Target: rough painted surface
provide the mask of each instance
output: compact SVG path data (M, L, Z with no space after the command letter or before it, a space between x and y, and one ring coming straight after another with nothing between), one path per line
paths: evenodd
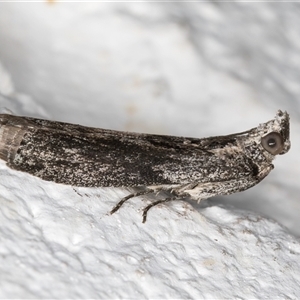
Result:
M42 181L33 177L7 169L2 161L0 167L0 297L87 298L97 297L160 298L299 298L299 241L279 225L260 216L268 215L299 235L300 124L298 120L300 111L299 4L285 3L91 3L69 4L49 1L42 3L0 3L0 91L11 98L0 97L0 106L5 107L17 114L47 118L105 128L173 135L201 137L243 131L271 118L278 109L287 110L291 115L291 135L292 147L289 153L274 162L275 170L257 188L229 197L221 197L195 207L186 202L175 202L157 207L150 211L146 225L142 223L140 210L150 202L150 197L132 199L112 217L107 213L127 191L105 189L101 190L77 189Z
M1 230L0 298L27 298L31 297L44 298L168 298L230 298L234 297L249 298L287 298L296 299L300 292L299 282L300 278L300 243L277 224L260 216L240 211L230 211L218 206L204 208L198 211L189 204L181 201L155 207L149 214L147 223L142 224L138 209L146 205L147 200L133 199L112 217L108 213L118 197L126 194L121 191L108 189L94 190L83 188L73 190L71 187L45 182L28 175L10 170L1 164L0 176L1 212L0 216Z

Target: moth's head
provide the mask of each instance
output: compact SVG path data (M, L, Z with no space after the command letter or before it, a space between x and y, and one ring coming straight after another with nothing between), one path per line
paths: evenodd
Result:
M289 122L289 116L287 112L283 112L279 109L275 117L275 118L265 123L259 125L256 130L258 131L261 145L266 152L273 156L280 154L281 155L286 153L289 151L291 144L289 138L290 127Z

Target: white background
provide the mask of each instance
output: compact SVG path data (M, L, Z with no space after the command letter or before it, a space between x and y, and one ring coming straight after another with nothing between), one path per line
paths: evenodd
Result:
M133 199L114 216L107 214L116 202L129 192L125 190L89 189L75 189L42 181L26 174L10 171L2 162L0 189L1 286L0 296L6 297L123 297L138 298L142 297L195 298L230 297L294 297L299 296L297 260L299 253L298 241L278 225L263 218L264 216L277 221L295 236L300 236L299 165L300 25L299 21L300 5L296 3L196 3L188 2L158 3L63 3L47 1L39 3L0 3L0 92L10 98L0 97L0 106L8 108L16 114L40 117L98 127L121 130L200 137L233 133L249 129L274 117L277 109L287 110L291 117L291 149L289 153L276 159L274 170L261 184L243 193L212 199L200 205L176 202L151 210L146 224L141 223L141 210L150 198Z

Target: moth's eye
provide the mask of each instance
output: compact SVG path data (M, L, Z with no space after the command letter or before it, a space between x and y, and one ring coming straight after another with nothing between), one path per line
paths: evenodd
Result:
M280 154L278 153L282 152L284 144L283 141L282 136L277 132L272 132L261 138L261 143L264 149L268 151L270 154L275 155Z

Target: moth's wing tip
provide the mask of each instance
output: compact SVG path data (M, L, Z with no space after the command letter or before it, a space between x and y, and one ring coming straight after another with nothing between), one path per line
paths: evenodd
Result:
M20 120L20 118L12 115L4 114L0 114L0 159L7 161L11 158L13 158L17 151L23 138L23 137L27 130L26 126Z

